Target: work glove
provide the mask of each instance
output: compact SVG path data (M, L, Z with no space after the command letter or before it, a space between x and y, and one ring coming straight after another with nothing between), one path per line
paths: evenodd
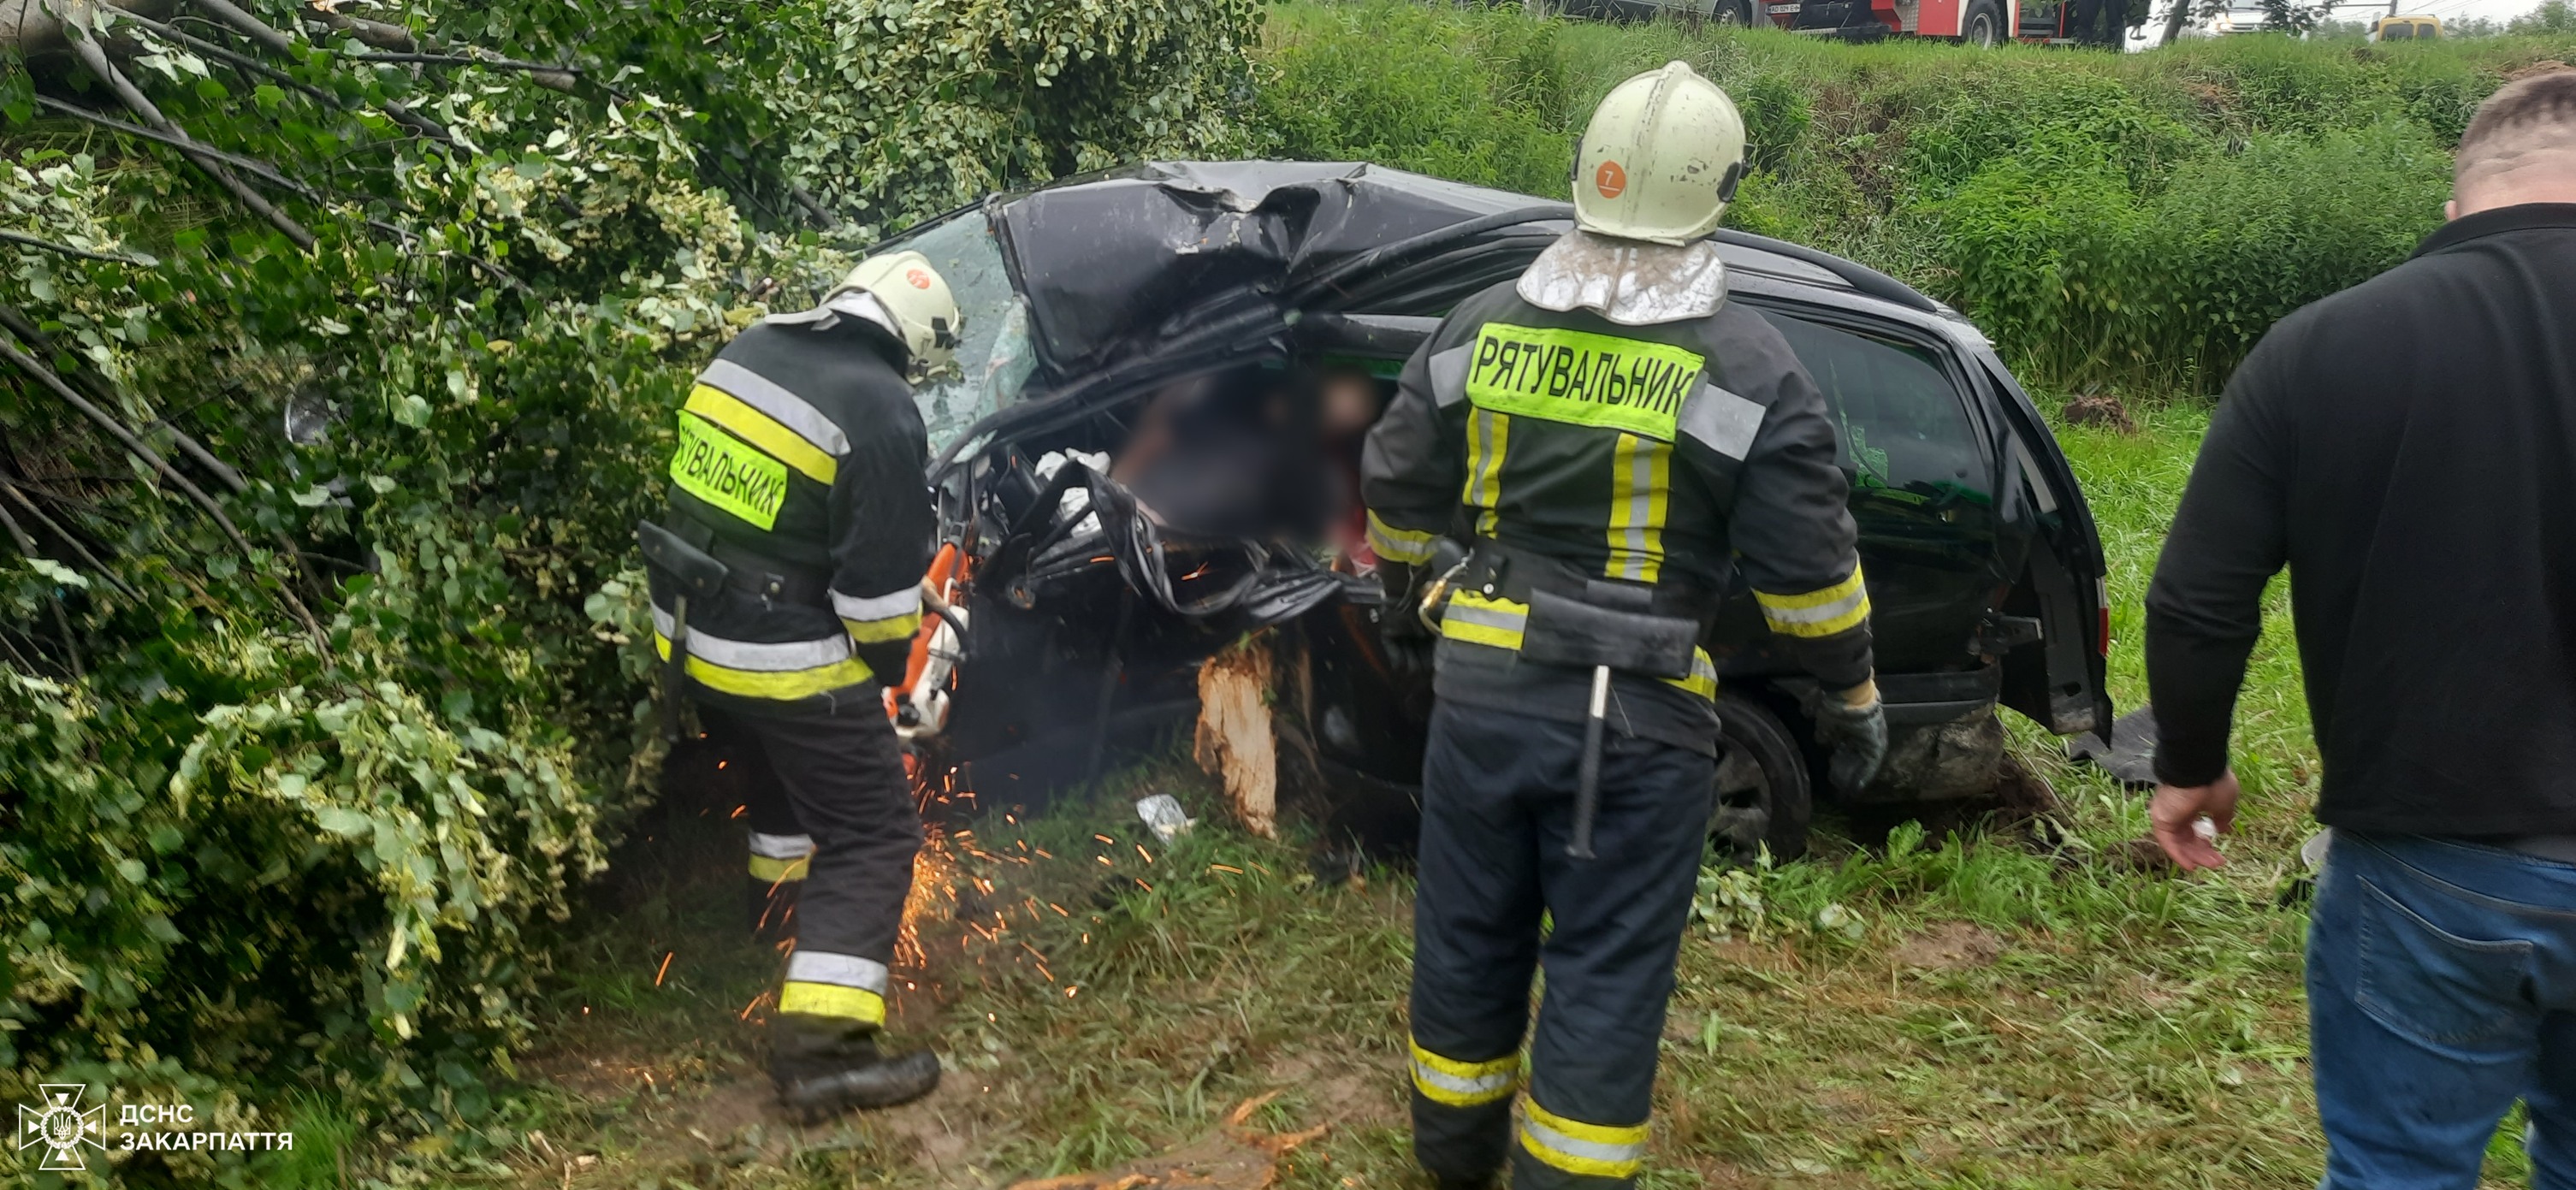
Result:
M1382 606L1380 625L1381 643L1391 671L1399 677L1416 678L1430 675L1438 639L1422 613L1422 601L1434 584L1423 568L1380 562L1380 573L1390 596Z
M1858 793L1878 772L1887 752L1888 734L1883 704L1871 679L1845 691L1821 693L1812 706L1819 744L1828 749L1827 778L1833 789L1846 795Z

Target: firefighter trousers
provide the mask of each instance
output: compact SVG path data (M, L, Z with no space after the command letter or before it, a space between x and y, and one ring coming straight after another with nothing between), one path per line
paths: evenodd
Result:
M1441 701L1434 709L1426 752L1411 1004L1412 1107L1417 1160L1435 1176L1471 1184L1511 1163L1516 1190L1631 1186L1645 1149L1659 1040L1713 803L1714 760L1687 749L1609 732L1602 758L1593 860L1566 856L1583 734L1581 725ZM1543 967L1546 980L1524 1078L1521 1050L1529 1024L1532 975Z
M705 735L732 781L726 786L740 799L733 815L748 828L747 919L753 936L766 944L794 937L797 900L809 871L814 842L799 821L786 791L758 741L739 720L718 710L702 708L700 718Z
M876 682L836 697L750 708L741 699L701 700L702 715L717 719L745 750L754 820L755 864L765 825L790 824L811 839L796 907L796 945L789 955L777 1009L783 1014L812 1019L812 1035L869 1030L884 1024L891 962L923 832L896 736L885 714Z

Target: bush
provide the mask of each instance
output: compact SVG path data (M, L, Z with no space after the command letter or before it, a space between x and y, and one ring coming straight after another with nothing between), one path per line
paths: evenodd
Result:
M2052 385L2175 384L2213 390L2266 326L2290 309L2397 263L2438 222L2447 154L2478 102L2515 69L2576 53L2576 39L2533 26L2529 37L2383 47L2262 37L2193 42L2144 54L2106 55L2014 46L1990 52L1904 39L1853 47L1772 32L1526 20L1515 10L1364 2L1284 5L1274 12L1262 122L1276 149L1294 157L1358 157L1545 196L1561 195L1572 143L1596 98L1625 76L1681 57L1730 90L1745 113L1754 170L1728 217L1732 226L1816 245L1888 270L1975 317L2027 378Z
M1559 118L1564 80L1549 26L1524 19L1516 10L1472 9L1454 13L1414 6L1375 5L1311 10L1271 43L1256 110L1272 153L1293 159L1369 161L1534 193L1561 193L1571 156Z
M2448 158L2419 127L2393 122L2354 133L2336 131L2310 138L2264 133L2239 155L2196 158L2178 167L2155 195L2138 195L2118 172L2071 139L1996 161L1932 209L1954 297L1998 341L2014 344L2042 375L2059 377L2146 376L2165 383L2215 381L2278 319L2312 299L2359 282L2407 256L2448 191Z
M520 1042L546 924L602 856L654 763L631 526L655 507L675 409L692 373L734 328L813 299L869 237L984 190L1150 154L1236 151L1258 13L1249 0L1072 0L1031 5L808 0L758 6L582 2L544 6L423 4L391 15L445 48L576 67L572 82L509 69L365 65L351 39L313 26L312 48L281 55L233 40L256 70L129 25L107 35L125 71L196 138L277 167L268 192L314 244L308 251L168 150L53 115L35 91L115 105L68 60L0 70L0 223L39 244L0 243L0 300L26 363L0 369L0 829L0 1099L34 1102L33 1083L80 1080L123 1103L192 1103L199 1128L262 1129L289 1103L328 1104L332 1135L445 1134L418 1150L470 1170L499 1108L485 1081ZM126 1180L265 1181L241 1154L116 1156ZM164 460L146 464L40 376L57 375ZM302 5L272 0L254 7L284 30Z

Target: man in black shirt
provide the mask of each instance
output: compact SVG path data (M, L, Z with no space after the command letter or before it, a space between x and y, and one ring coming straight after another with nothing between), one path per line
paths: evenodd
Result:
M2323 1190L2475 1186L2489 1136L2516 1099L2528 1102L2535 1187L2576 1187L2576 70L2510 83L2479 109L2459 147L2450 220L2403 266L2296 312L2274 328L2235 374L2204 443L2148 596L2148 666L2160 738L2153 819L2158 842L2185 869L2216 866L2239 792L2227 765L2227 729L2271 575L2291 567L2298 641L2324 774L2318 816L2333 832L2312 917L2308 962L2314 1079L2329 1153Z

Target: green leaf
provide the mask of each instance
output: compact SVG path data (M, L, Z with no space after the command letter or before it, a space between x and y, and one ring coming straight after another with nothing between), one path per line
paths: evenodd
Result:
M40 556L29 556L23 560L31 570L61 585L86 590L91 584L86 577L61 564Z
M325 832L342 837L356 838L365 836L373 830L374 821L365 814L340 807L322 807L316 811L316 822Z

